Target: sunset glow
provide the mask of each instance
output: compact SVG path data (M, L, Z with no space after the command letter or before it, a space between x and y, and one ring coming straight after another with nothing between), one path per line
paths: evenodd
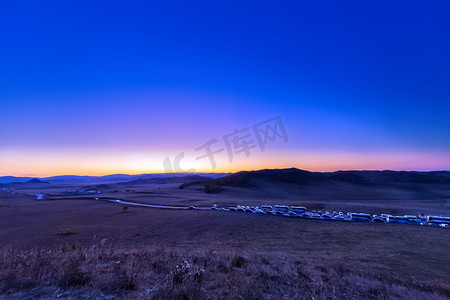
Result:
M438 38L448 32L449 18L439 17L442 10L420 9L423 19L433 19L421 27L411 17L399 20L394 8L387 11L373 3L358 4L358 11L384 14L384 20L396 23L396 27L384 26L342 8L342 18L336 19L336 9L326 9L307 4L274 5L267 3L259 8L262 14L248 14L254 9L248 4L217 6L157 4L157 9L143 2L139 8L116 4L107 7L99 3L59 4L49 2L40 7L10 4L0 22L8 31L3 32L0 79L0 175L33 175L136 173L165 172L163 161L185 151L184 168L207 172L231 172L248 169L287 167L325 171L356 169L441 170L450 169L449 81L442 73L449 69L448 39ZM277 116L282 119L289 141L276 140L268 144L264 152L255 147L249 154L237 153L233 163L221 152L215 169L206 161L194 159L201 154L194 150L214 138L223 149L223 138L235 130L242 130ZM315 22L319 18L332 20L333 25ZM234 18L212 18L218 12ZM268 21L264 16L273 11L279 12ZM96 18L79 17L88 13Z

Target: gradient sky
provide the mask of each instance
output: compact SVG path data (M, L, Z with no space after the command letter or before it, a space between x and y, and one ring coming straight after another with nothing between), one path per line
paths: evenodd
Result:
M215 172L284 167L323 171L357 169L450 170L450 3L446 1L304 1L61 1L41 0L37 1L6 1L0 11L0 175L37 176L64 174L91 174L163 172L163 159L185 151L182 167ZM224 152L217 156L217 168L213 170L206 160L194 160L198 153L193 150L215 137L224 148L222 137L238 129L242 129L280 115L290 141L274 140L263 153L255 147L248 158L240 152L231 164Z

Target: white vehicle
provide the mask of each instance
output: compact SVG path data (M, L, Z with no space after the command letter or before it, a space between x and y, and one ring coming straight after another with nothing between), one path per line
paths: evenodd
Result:
M389 216L388 219L387 219L389 223L404 223L402 224L408 223L409 220L408 217L404 216Z
M326 211L323 215L322 213L322 218L328 219L332 219L333 217L332 213L331 215L330 212Z
M279 211L283 213L287 213L289 211L289 207L284 205L275 205L274 208L275 211Z
M322 216L321 212L314 211L310 213L307 213L309 219L310 218L319 218L319 220Z
M421 221L417 216L410 215L406 215L404 216L408 218L408 223L414 224L418 224L422 222Z
M372 220L377 223L382 223L386 222L387 219L382 217L375 214L372 216Z
M352 213L351 212L350 217L352 220L361 221L371 221L372 219L371 215L370 214L360 213Z
M244 212L245 211L243 207L239 205L236 207L236 210L239 212Z
M248 206L244 208L244 211L247 212L253 212L253 208L252 208Z
M256 208L254 209L253 213L258 213L265 214L265 211L258 207L254 207Z
M307 218L311 217L311 213L305 212L304 213L300 213L296 215L299 217Z
M389 214L381 214L380 217L384 222L388 222L388 218L393 216Z
M260 208L264 213L268 214L271 214L273 210L273 207L272 206L264 205Z
M292 206L291 209L292 212L298 213L302 213L306 212L306 208L304 207L296 206Z
M429 223L438 224L450 224L450 217L432 216L427 216L427 220Z

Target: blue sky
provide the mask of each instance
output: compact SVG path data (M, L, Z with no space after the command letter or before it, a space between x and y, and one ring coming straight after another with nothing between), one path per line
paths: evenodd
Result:
M444 1L421 2L417 1L381 1L364 3L321 1L190 1L87 1L67 2L42 0L38 1L12 1L4 4L0 14L0 127L2 174L23 173L50 174L63 172L92 173L155 171L163 156L191 150L213 137L221 137L236 128L244 128L278 115L282 117L290 138L288 144L277 143L264 156L256 155L232 166L224 165L223 170L275 166L275 157L284 156L280 166L327 170L355 168L450 169L450 101L450 4ZM87 156L98 157L115 152L114 158L99 165L89 161L83 169L74 168ZM138 155L143 163L147 154L156 163L138 170L125 162ZM361 163L355 165L348 162L351 157L361 157ZM316 169L313 161L330 161ZM50 154L67 153L57 159ZM47 171L45 165L55 165ZM67 165L59 170L56 165Z

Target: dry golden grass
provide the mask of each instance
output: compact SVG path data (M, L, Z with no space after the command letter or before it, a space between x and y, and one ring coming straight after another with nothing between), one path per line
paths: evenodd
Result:
M449 249L450 231L446 229L412 225L333 222L206 210L162 210L131 207L124 213L122 207L108 202L83 199L68 199L37 201L21 195L2 198L0 213L0 237L3 245L0 249L0 299L92 299L125 298L148 299L369 299L443 299L450 297ZM190 205L235 202L239 204L285 203L285 199L256 198L249 192L243 196L236 191L228 190L218 194L205 194L188 188L167 191L166 197L160 193L145 201L175 205ZM311 202L311 206L323 209L325 205L338 204L330 202ZM397 210L404 202L394 203ZM438 204L446 210L445 202ZM93 245L93 237L98 237L97 242Z
M107 299L112 298L169 299L443 299L450 296L450 289L446 286L433 281L416 280L408 274L401 277L383 273L370 269L359 269L347 264L337 263L329 263L325 261L303 260L290 256L252 254L227 250L217 251L212 250L190 251L174 248L152 246L130 249L114 246L105 239L88 247L76 244L50 249L39 248L18 251L8 247L0 252L0 297L9 298L58 298L62 299L93 298Z

